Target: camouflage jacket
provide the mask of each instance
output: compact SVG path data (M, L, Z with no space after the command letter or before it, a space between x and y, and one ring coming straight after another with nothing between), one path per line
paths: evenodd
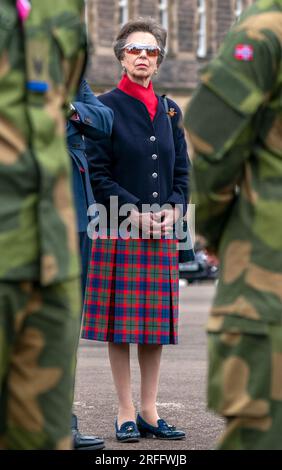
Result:
M64 280L79 273L75 224L70 182L70 161L66 150L65 135L65 112L68 102L73 99L85 64L86 46L86 38L84 21L84 0L32 0L32 7L28 18L21 24L17 13L15 0L1 0L0 9L0 209L0 279L7 281L26 280L38 280L44 285Z
M195 151L193 200L196 204L196 221L198 232L205 236L211 248L218 252L221 262L221 273L209 327L214 330L224 326L251 332L265 332L269 323L281 324L282 316L282 223L280 218L282 213L282 6L282 0L260 0L247 9L228 35L218 55L202 73L200 85L190 103L185 119Z

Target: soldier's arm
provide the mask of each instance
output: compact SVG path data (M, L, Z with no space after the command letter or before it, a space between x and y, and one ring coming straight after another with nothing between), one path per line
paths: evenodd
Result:
M107 137L111 135L113 122L113 111L102 103L99 100L94 94L87 82L83 80L80 86L78 97L72 104L74 107L78 118L74 122L74 124L85 137L94 140Z
M85 4L84 0L75 0L74 2L70 2L70 8L72 3L76 4L80 14L73 17L71 15L69 21L70 27L60 30L54 29L56 32L56 40L67 52L68 63L65 67L65 75L60 79L63 79L65 84L64 107L65 116L67 119L71 118L73 112L70 107L70 103L73 103L78 92L86 68L87 60L87 54L88 50L87 45L87 35L85 21ZM76 50L74 52L72 45L77 44Z
M246 161L249 157L256 139L259 126L259 118L265 104L268 100L277 80L281 51L281 46L274 34L269 31L262 33L248 28L244 29L242 23L230 33L217 58L202 73L200 86L191 101L185 117L185 124L188 129L195 153L192 190L193 194L191 201L196 203L196 220L198 233L204 235L211 247L216 250L229 215L239 190L240 181Z

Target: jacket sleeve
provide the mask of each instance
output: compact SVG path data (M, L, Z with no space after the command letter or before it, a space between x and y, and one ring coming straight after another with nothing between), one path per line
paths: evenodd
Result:
M177 113L172 124L174 141L175 151L175 164L174 168L173 191L169 197L167 202L174 205L179 204L183 206L183 214L185 214L187 210L187 204L189 200L189 178L191 163L188 154L187 147L183 125L183 120L180 108L174 103L170 101L169 103L170 107L174 107Z
M267 35L251 34L251 28L246 31L240 23L228 36L218 56L203 72L201 76L201 83L189 104L185 117L185 122L195 153L193 164L192 202L196 204L196 231L206 238L210 247L217 252L219 243L233 206L240 191L240 185L246 162L249 157L257 136L260 115L269 97L277 79L281 47L275 35ZM240 58L243 45L245 58Z
M99 203L108 206L110 201L110 196L118 196L118 206L128 203L138 205L139 199L122 187L112 179L112 168L114 163L113 159L112 142L111 137L106 137L108 138L101 139L95 143L95 151L88 153L87 151L87 156L91 182L95 199Z
M78 95L77 100L72 103L75 109L79 119L71 122L78 128L79 132L87 138L94 140L102 138L111 134L113 122L113 111L98 100L92 91L85 79L81 83Z

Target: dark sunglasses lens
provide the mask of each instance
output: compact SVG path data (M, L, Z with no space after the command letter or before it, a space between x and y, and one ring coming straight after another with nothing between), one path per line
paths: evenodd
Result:
M155 48L150 48L152 49L147 49L147 51L146 51L149 57L155 57L159 55L159 49Z
M128 47L130 48L126 48L126 52L130 54L137 55L139 55L142 51L142 49L135 47Z
M135 46L130 46L125 49L128 54L139 55L141 54L143 50L146 50L147 55L150 57L155 57L159 55L159 50L158 48L150 47L146 48L146 47L143 48Z

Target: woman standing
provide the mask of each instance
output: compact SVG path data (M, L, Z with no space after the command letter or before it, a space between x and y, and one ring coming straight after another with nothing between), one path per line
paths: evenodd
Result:
M134 205L130 213L130 221L132 225L142 229L143 238L136 239L112 238L94 240L87 285L83 333L84 338L109 342L109 355L113 377L119 401L119 409L116 425L116 438L124 442L132 442L149 435L167 439L181 439L185 437L185 433L168 424L159 417L156 406L159 378L162 344L177 344L178 308L178 259L177 240L173 237L167 238L180 214L179 205L186 209L188 194L188 173L189 163L183 129L180 125L182 112L173 101L168 100L170 111L166 112L163 99L155 94L151 79L157 72L164 57L166 38L166 31L153 20L139 20L126 23L117 36L114 51L123 68L124 74L116 89L99 97L102 102L114 111L114 121L112 137L99 142L95 154L89 158L90 173L96 202L109 208L110 196L117 196L119 208L126 204ZM141 378L141 409L136 421L131 389L129 343L137 343ZM143 204L171 205L167 209L154 211L144 210Z

